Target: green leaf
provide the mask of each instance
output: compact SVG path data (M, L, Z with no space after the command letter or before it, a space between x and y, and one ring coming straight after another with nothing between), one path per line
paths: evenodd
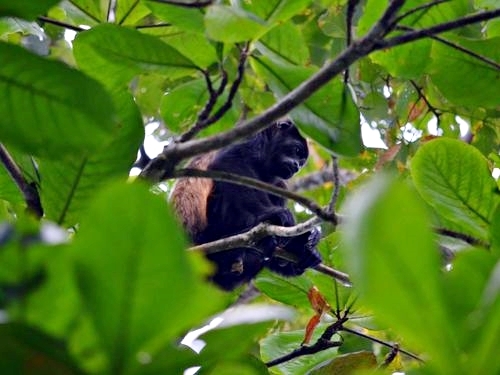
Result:
M310 304L307 297L307 294L312 285L311 281L304 277L287 278L268 271L262 271L254 282L257 288L271 298L282 303L292 306L309 308Z
M139 32L133 29L109 24L103 24L78 34L74 42L74 55L79 67L85 72L103 82L106 86L111 87L127 85L133 77L139 74L151 72L166 74L173 79L193 73L196 65L189 59L170 46L162 42L159 38Z
M359 119L359 113L349 93L341 82L337 80L332 80L317 91L301 105L291 111L291 115L298 125L306 134L329 150L345 156L355 156L360 152L362 146ZM265 81L271 88L278 99L283 97L315 73L317 69L301 67L282 63L276 63L265 57L251 60L254 69Z
M384 67L388 73L395 77L410 79L418 79L425 73L430 62L430 57L432 41L425 39L422 40L386 50L379 51L370 55L370 58L376 63Z
M83 373L75 364L66 351L62 343L47 335L33 328L23 325L14 323L0 324L0 372L6 375L29 374L59 374L63 375L70 374L81 374Z
M168 128L175 132L180 132L186 130L195 123L199 113L208 101L208 95L205 79L196 79L177 86L162 98L161 107L161 114ZM237 122L239 114L233 105L217 123L209 128L210 131L216 131L219 127L230 128ZM219 97L218 103L215 107L215 112L227 99L227 91Z
M83 74L59 62L47 60L32 54L18 46L0 43L0 89L4 99L0 103L0 136L3 142L13 145L26 153L51 158L63 159L76 154L87 154L101 147L109 140L114 129L114 107L108 95L99 84Z
M473 109L477 107L488 108L497 108L500 94L500 77L497 67L484 63L477 58L440 43L434 43L432 51L432 63L429 69L432 81L438 88L445 98L455 104L465 106ZM466 49L486 58L497 62L500 61L500 37L484 40L471 40L463 38L454 38L450 41Z
M245 11L239 8L221 5L214 5L209 7L205 16L205 20L206 32L211 39L228 43L232 43L241 42L258 38L267 30L267 23L253 14Z
M405 341L431 354L433 362L441 370L450 368L449 358L455 358L454 328L449 319L450 312L444 303L439 254L429 223L426 211L419 200L405 184L395 181L387 175L380 175L351 198L345 207L345 212L348 217L345 227L345 240L344 255L349 265L349 273L362 298L373 311L379 321L389 326L404 337ZM433 312L422 319L424 311Z
M375 356L372 352L366 351L358 351L360 352L349 353L335 358L331 360L310 372L311 375L328 375L332 374L339 375L351 375L351 374L361 370L373 370L377 368L377 361Z
M437 214L455 225L466 234L470 234L484 240L488 239L489 226L495 209L499 201L498 196L494 194L496 184L490 173L487 161L477 149L461 141L445 138L441 138L426 143L418 150L411 163L411 173L416 187L421 196L436 210Z
M152 1L143 1L152 12L156 16L160 19L169 23L170 24L175 26L182 30L204 35L205 31L203 14L201 10L197 8L190 8L182 7L165 3L160 3ZM198 34L197 38L199 38Z
M98 22L106 22L107 16L107 11L108 7L105 1L101 0L71 0L71 4L75 5L77 8L94 20Z
M476 334L472 337L476 337L475 344L472 348L472 355L470 358L470 368L473 373L498 373L500 370L500 359L498 355L498 337L500 337L500 262L497 262L496 266L489 275L489 279L482 296L482 300L480 306L480 312L476 316L481 318L481 324Z
M292 17L305 9L311 2L311 0L270 0L266 1L243 2L241 6L246 10L254 14L272 24L278 25L279 24L283 24Z
M53 6L57 4L61 0L39 0L35 1L27 0L0 0L0 17L10 16L27 19L33 19L37 16L42 15L47 11Z
M161 38L164 42L171 46L185 56L189 56L193 63L202 68L207 68L216 63L218 60L214 46L208 39L200 37L198 34L187 31L182 31L175 27L172 26L162 33Z
M260 345L261 356L263 361L267 362L286 355L299 348L304 338L304 329L294 331L271 333L261 340ZM338 350L337 348L333 348L324 350L309 356L301 356L292 360L281 364L275 367L279 372L279 374L307 374L319 365L335 356ZM312 342L315 342L320 334L325 330L320 327L316 328ZM338 337L334 336L332 340L338 340Z
M267 56L272 54L292 64L305 65L309 63L309 51L303 36L298 27L291 23L283 23L265 34L257 44L257 49Z
M137 151L144 138L144 130L141 117L134 100L128 92L120 91L114 95L115 105L120 116L113 139L108 143L107 147L89 156L75 154L73 158L59 161L43 159L39 161L39 167L42 178L41 198L46 218L66 226L72 226L79 223L81 215L87 208L89 202L102 186L115 179L127 180L131 166L137 156Z
M497 207L493 215L492 220L490 231L491 241L491 247L493 254L500 258L500 205L497 205Z
M163 198L154 195L145 187L139 184L129 185L121 184L108 187L90 205L86 219L82 221L74 246L75 269L78 283L85 307L90 315L110 362L109 373L119 373L137 365L136 356L144 350L144 355L156 355L155 351L170 342L187 329L192 327L220 307L220 293L194 273L193 265L185 250L186 242L182 230L168 209Z
M196 79L177 86L171 91L166 94L162 99L160 112L163 119L168 128L175 132L180 132L186 130L195 123L198 114L206 103L208 99L208 93L206 87L205 79Z
M471 351L477 344L473 337L477 337L476 328L483 329L474 324L471 324L470 317L477 313L477 308L480 304L485 287L494 268L496 260L491 254L481 249L469 249L464 251L459 252L453 260L451 269L444 275L445 287L445 301L449 308L453 313L449 318L455 327L455 335L464 351Z
M152 12L141 2L137 2L137 0L121 0L116 2L116 20L119 25L135 25L139 21L147 16Z

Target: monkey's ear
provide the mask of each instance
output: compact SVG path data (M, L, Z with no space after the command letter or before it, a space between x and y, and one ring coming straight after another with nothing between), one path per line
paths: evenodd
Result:
M274 126L276 129L285 130L285 131L289 129L294 126L294 125L293 121L289 118L282 118L284 119L277 120L274 125Z

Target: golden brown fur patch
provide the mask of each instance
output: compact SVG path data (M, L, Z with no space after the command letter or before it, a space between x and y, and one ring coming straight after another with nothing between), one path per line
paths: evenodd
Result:
M188 177L180 179L176 182L170 198L176 213L188 233L192 239L207 226L207 206L208 198L212 191L213 183L212 179ZM206 170L215 158L216 150L209 153L197 156L190 161L186 167L195 169Z

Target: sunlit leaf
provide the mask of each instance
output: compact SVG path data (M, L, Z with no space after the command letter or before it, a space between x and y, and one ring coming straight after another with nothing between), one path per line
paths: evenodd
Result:
M255 39L266 31L266 22L258 17L239 8L221 5L214 5L209 7L205 16L205 20L206 32L211 39L228 43L240 42Z
M496 66L488 64L461 51L439 43L433 44L432 57L432 64L429 69L432 81L446 98L455 104L470 107L496 108L499 104L497 99L500 95L500 77L498 65L500 58L500 37L486 40L478 40L472 41L464 38L460 39L454 38L452 42L485 58L496 62Z
M103 24L78 34L74 42L74 54L79 67L84 71L107 85L112 87L117 84L128 84L131 79L138 74L150 72L161 73L168 75L172 78L192 74L196 66L191 60L157 38L140 32L133 29L109 24Z
M460 141L446 138L441 138L429 142L421 147L412 160L411 169L413 179L416 187L421 195L436 211L438 215L455 224L466 233L476 236L487 241L489 228L493 213L499 201L499 196L494 194L496 187L495 181L491 176L486 160L477 149Z

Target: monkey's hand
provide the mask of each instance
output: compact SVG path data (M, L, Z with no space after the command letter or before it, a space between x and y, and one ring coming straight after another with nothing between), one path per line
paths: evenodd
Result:
M308 268L318 265L321 261L321 257L316 248L316 246L320 239L320 233L317 229L315 229L293 238L289 241L283 249L295 259L289 259L279 254L277 254L268 260L266 267L280 274L287 276L296 276L301 274Z

